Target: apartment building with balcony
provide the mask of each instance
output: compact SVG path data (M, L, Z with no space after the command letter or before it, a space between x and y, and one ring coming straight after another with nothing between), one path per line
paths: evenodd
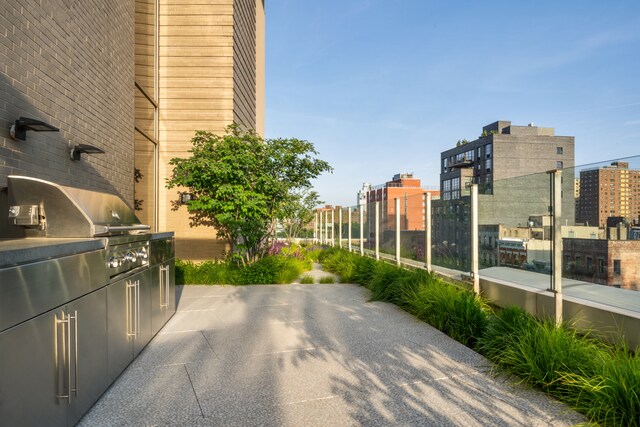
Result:
M531 124L527 126L516 126L507 121L499 121L483 127L481 136L473 141L461 141L455 147L441 153L441 169L440 178L441 198L432 204L434 258L443 264L458 268L467 268L470 261L470 184L477 183L479 190L479 226L526 227L530 216L548 215L550 200L548 171L561 169L563 174L562 218L566 220L565 225L574 225L575 212L573 167L575 139L571 136L557 136L554 129L538 127ZM505 236L493 236L499 239Z
M620 217L629 223L638 224L640 220L640 170L629 169L629 162L616 161L607 166L580 171L580 197L577 204L576 215L576 221L605 228L607 224L607 219L613 217Z

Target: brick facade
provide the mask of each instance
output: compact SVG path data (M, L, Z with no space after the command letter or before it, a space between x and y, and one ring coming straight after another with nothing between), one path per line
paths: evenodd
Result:
M12 174L32 176L62 184L118 194L129 203L133 203L134 55L134 3L114 0L85 0L78 2L55 0L43 2L19 0L3 0L0 4L0 117L0 188L6 185L6 177ZM41 120L59 128L59 132L27 132L26 141L10 139L9 128L20 116ZM89 144L105 150L105 155L83 155L80 162L70 160L69 148L77 144Z
M640 265L638 261L638 253L640 253L640 240L617 240L566 238L563 241L563 276L584 281L634 290L640 290Z

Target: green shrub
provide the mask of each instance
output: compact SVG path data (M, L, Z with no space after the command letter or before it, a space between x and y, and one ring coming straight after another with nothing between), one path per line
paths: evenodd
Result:
M372 277L367 287L373 292L372 299L390 302L399 305L402 301L400 297L402 290L405 286L411 286L413 282L411 276L410 272L401 268L384 263L377 263L374 268Z
M603 426L640 426L640 356L638 352L634 355L622 348L616 351L603 363L601 371L597 374L592 376L578 373L566 373L561 378L561 385L558 391L558 397Z
M404 304L408 311L465 345L474 348L479 338L483 335L487 326L489 309L487 304L478 296L468 291L459 289L440 280L434 280L428 285L423 285L416 289L406 289L402 297Z
M342 282L347 282L351 281L354 267L357 261L355 256L351 253L345 250L337 248L329 248L321 252L318 259L326 270L334 273L340 276Z
M331 284L335 283L335 281L334 277L330 276L320 277L319 283L324 284Z
M239 269L233 264L226 261L207 261L196 264L190 261L176 260L176 284L190 284L199 285L222 284L237 284L239 276Z
M310 262L296 258L289 257L282 255L266 256L253 264L245 267L240 270L239 279L239 284L247 285L252 284L281 284L290 283L296 279L304 271L310 269Z
M191 284L198 285L225 284L236 285L259 284L278 284L291 283L305 271L311 269L311 261L303 258L279 255L265 257L250 266L241 267L231 260L221 261L207 261L197 264L190 261L176 260L176 284Z
M478 345L478 350L488 358L500 364L501 356L507 351L507 347L515 340L518 339L518 335L538 327L536 319L521 308L517 306L511 306L500 310L489 318L485 333L480 337Z
M515 327L513 332L509 337L506 346L496 361L503 366L508 366L512 372L530 384L552 393L561 385L560 380L565 373L578 373L585 376L594 376L600 371L603 361L607 359L607 351L604 345L600 341L579 335L576 331L565 326L558 327L553 320L537 321L534 326L525 329L527 322L522 322Z
M343 279L341 274L341 281L346 282L360 284L366 286L372 281L374 275L375 267L377 263L374 259L359 256L354 257L354 264L350 276L346 277Z
M312 284L314 283L314 279L312 276L308 275L305 275L300 278L300 283L303 284Z

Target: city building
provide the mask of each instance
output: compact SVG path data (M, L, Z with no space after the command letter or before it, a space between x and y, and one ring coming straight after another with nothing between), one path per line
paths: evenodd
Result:
M506 227L500 224L496 225L479 225L479 263L481 268L496 266L507 266L523 268L533 271L549 272L551 257L551 218L549 215L531 216L526 227ZM594 227L571 225L562 225L561 230L561 238L605 239L604 230ZM517 249L524 258L513 257L510 255L517 255Z
M637 224L640 220L640 170L629 169L628 162L617 161L608 166L580 171L580 196L577 206L576 221L605 228L608 217L620 217L633 224Z
M367 198L367 194L371 191L371 187L372 187L370 183L364 182L366 183L363 183L362 189L359 190L357 194L357 205L359 209L361 208L365 210L366 210Z
M463 140L458 142L457 146L441 153L441 199L432 204L434 262L461 269L468 269L470 264L470 199L469 184L476 183L479 189L479 203L478 214L480 226L527 227L530 216L547 215L550 203L550 177L546 172L553 170L563 170L563 184L562 217L566 225L573 225L575 216L573 167L574 163L574 136L556 136L554 129L537 127L532 124L525 126L514 126L508 121L499 121L483 127L481 137L469 142Z
M0 53L0 200L9 175L24 175L65 185L117 194L137 210L138 217L153 230L175 230L176 255L180 258L199 260L219 256L229 246L210 228L191 228L186 207L178 203L183 189L166 190L165 183L172 171L169 160L174 157L186 157L196 129L222 133L232 121L262 133L264 120L264 0L224 0L212 2L193 1L145 0L130 2L88 0L77 3L62 1L5 0L0 5L0 16L12 18L0 21L4 49ZM11 138L10 128L20 117L39 120L60 130L56 132L27 132L25 140ZM70 149L80 145L90 145L105 152L101 154L82 154L79 161L70 159Z
M438 199L440 192L435 189L426 189L422 188L420 179L415 177L412 173L395 174L392 180L380 185L369 187L369 191L366 194L366 203L370 206L376 202L380 202L380 224L382 230L396 230L395 219L396 212L395 199L400 199L400 224L401 230L424 230L425 222L425 218L424 207L426 206L424 196L427 193L431 194L432 199ZM374 209L369 209L369 219L373 222Z
M638 253L640 253L640 240L623 240L601 239L596 240L575 238L565 238L563 242L563 276L587 282L634 290L640 290L640 263L638 263Z

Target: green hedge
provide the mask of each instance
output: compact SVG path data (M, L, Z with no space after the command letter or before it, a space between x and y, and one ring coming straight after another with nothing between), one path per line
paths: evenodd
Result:
M577 332L566 324L558 327L553 320L537 320L518 307L510 307L494 312L483 299L470 292L422 270L407 270L332 247L322 252L319 257L325 269L339 275L342 282L362 284L372 291L372 299L391 302L438 328L453 338L478 351L504 369L520 377L523 381L548 393L586 415L591 421L606 426L629 426L640 427L640 353L629 351L624 345L613 345Z
M272 255L263 258L250 266L241 267L230 261L208 261L200 263L194 263L190 261L176 260L176 283L192 285L212 285L216 284L235 285L264 284L281 284L290 283L305 271L311 269L311 260L303 259L282 255Z

